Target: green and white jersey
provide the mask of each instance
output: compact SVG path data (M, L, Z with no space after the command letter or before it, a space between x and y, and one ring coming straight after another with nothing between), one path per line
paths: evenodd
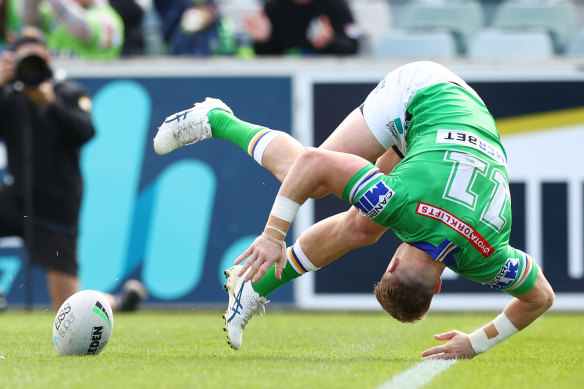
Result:
M472 280L501 289L512 295L521 295L533 287L537 274L537 265L528 255L508 245L511 228L511 208L505 152L499 138L494 120L482 101L468 85L442 66L426 62L418 62L398 69L387 76L365 101L363 111L366 120L375 136L386 147L397 146L405 156L389 175L384 175L372 164L365 167L350 180L342 197L354 205L367 217L376 223L393 229L399 238L425 251L434 259L442 262L454 271Z

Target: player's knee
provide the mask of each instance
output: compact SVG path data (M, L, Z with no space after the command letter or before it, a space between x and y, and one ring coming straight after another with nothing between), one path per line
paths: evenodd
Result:
M316 148L312 147L306 147L302 152L298 158L298 163L304 166L317 166L322 163L323 158L322 153L317 150Z
M546 310L547 310L554 304L555 300L555 294L550 285L546 290L544 294L544 298L543 305L545 309Z
M306 171L310 171L312 178L318 181L322 181L322 174L326 174L329 170L322 168L328 161L322 152L312 147L306 147L298 158L296 163ZM330 189L325 185L320 185L311 195L312 198L321 198L330 193Z

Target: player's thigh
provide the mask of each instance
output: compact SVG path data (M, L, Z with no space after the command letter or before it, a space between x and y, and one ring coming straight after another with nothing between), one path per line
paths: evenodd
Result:
M384 148L375 137L369 128L359 108L357 108L350 113L339 125L331 135L323 142L319 148L352 154L360 156L370 161L374 161L386 152Z

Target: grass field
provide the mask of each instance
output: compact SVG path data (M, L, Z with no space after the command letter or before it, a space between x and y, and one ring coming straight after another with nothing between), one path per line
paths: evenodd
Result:
M115 315L113 336L105 350L96 357L59 357L52 343L52 327L54 312L7 312L0 315L0 356L0 388L9 388L255 388L378 388L396 375L421 361L420 352L436 344L431 334L456 328L467 332L490 320L495 314L445 314L431 313L427 319L415 325L401 324L381 313L280 312L268 310L266 317L254 317L247 327L241 351L234 351L227 346L220 312L145 312ZM471 360L461 360L432 379L424 388L584 388L584 314L552 314L546 315L527 329L489 352Z

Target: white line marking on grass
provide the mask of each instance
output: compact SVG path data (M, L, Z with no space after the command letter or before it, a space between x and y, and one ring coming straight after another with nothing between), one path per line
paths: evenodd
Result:
M453 365L458 361L456 360L425 360L421 362L393 377L389 380L383 383L378 389L387 389L400 388L417 389L426 385L432 378Z

